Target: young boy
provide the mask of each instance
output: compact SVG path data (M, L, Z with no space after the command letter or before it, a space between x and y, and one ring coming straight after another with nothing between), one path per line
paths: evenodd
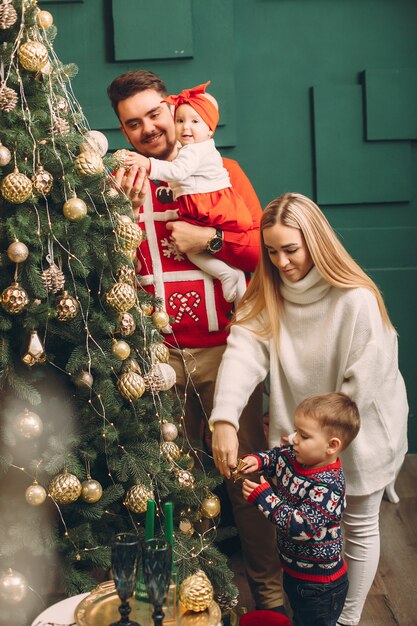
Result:
M328 393L305 399L296 409L295 420L296 432L289 437L289 445L274 448L269 451L252 454L244 457L244 473L259 471L276 478L277 486L275 490L261 475L261 485L245 479L242 488L244 498L255 505L278 529L278 543L282 568L284 572L284 587L294 614L294 626L335 626L343 608L348 588L347 568L342 555L341 519L345 505L345 479L338 454L347 447L356 436L360 427L360 418L356 404L343 393Z

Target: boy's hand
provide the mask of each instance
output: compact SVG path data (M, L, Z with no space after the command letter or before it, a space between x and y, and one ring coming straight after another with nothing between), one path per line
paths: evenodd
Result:
M255 472L259 470L259 465L258 460L255 456L251 455L248 455L243 458L243 460L245 464L245 468L240 471L245 474L246 474Z

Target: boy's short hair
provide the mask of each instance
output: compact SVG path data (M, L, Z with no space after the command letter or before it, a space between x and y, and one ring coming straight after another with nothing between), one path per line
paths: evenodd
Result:
M113 108L118 116L118 103L140 92L147 90L154 90L160 94L162 99L168 95L167 89L165 84L155 73L145 70L131 70L115 78L109 86L107 92Z
M301 412L314 418L319 422L321 427L327 431L329 435L338 437L342 443L342 450L346 448L358 434L360 427L360 415L356 404L350 397L343 393L339 393L333 392L310 397L302 401L297 407L296 412Z

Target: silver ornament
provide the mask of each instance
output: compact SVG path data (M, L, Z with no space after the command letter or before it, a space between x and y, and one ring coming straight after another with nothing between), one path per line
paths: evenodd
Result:
M84 137L84 141L80 147L80 151L83 152L93 150L98 153L101 157L105 156L108 150L109 145L106 136L102 132L95 130L91 130L86 133Z
M90 388L92 387L94 380L92 374L87 371L82 370L79 374L74 381L77 386L81 388L85 387Z
M164 440L167 441L174 441L178 436L178 430L177 426L173 423L168 422L164 421L161 426L161 432Z
M13 424L13 429L17 436L23 439L34 439L40 437L43 431L43 423L40 417L35 413L25 408L25 410L14 417Z
M8 148L0 143L0 166L6 166L11 160L11 154ZM0 95L1 93L1 87L0 89ZM1 107L1 102L0 104L0 109Z

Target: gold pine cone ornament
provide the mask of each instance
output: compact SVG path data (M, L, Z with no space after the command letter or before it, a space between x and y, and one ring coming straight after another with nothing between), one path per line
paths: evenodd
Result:
M202 570L198 570L196 573L189 576L181 583L179 591L179 599L183 606L188 610L196 612L200 612L206 610L213 600L213 588L211 582Z

